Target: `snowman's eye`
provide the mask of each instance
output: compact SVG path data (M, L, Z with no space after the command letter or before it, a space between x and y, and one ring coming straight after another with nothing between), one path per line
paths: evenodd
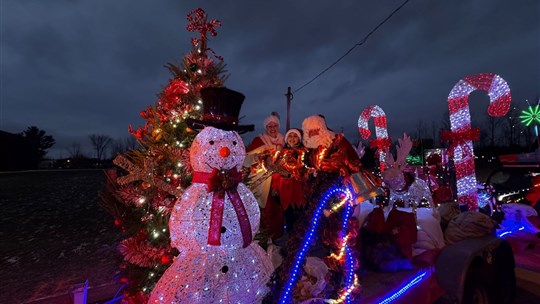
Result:
M236 143L238 142L234 141L231 143L236 146L238 144Z
M210 145L214 145L214 141L212 140L210 141L209 142Z

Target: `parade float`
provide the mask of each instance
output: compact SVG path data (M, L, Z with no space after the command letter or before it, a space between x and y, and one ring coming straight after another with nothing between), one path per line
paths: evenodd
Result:
M201 33L192 41L193 51L184 57L182 66L168 65L173 77L160 95L156 105L140 112L147 124L130 132L142 143L144 148L116 158L115 163L125 171L118 176L110 172L107 192L102 196L105 208L115 216L115 222L126 234L119 247L123 256L121 281L124 285L119 301L125 303L432 303L442 297L462 303L512 303L515 292L514 257L511 244L503 237L520 231L521 226L507 226L496 235L497 222L480 210L472 141L479 138L479 131L471 127L468 100L469 93L478 90L486 91L490 98L488 114L502 117L508 110L511 98L508 84L499 75L489 73L466 76L455 85L448 98L451 128L440 136L449 146L426 155L426 164L435 172L443 167L455 173L456 185L434 187L437 176L409 165L407 159L412 143L407 134L397 141L394 154L388 132L385 112L377 105L368 106L359 114L358 127L363 140L371 137L368 122L373 117L376 137L370 143L379 161L378 172L373 173L362 166L361 149L355 149L344 136L329 129L323 115L313 115L305 119L302 125L305 149L296 154L262 151L246 168L244 143L237 132L249 130L239 125L238 117L243 94L223 88L222 59L207 47L207 35L216 36L217 20L208 21L202 8L190 12L188 30ZM259 185L274 174L297 177L307 186L305 211L296 227L282 240L266 240L259 229L260 211L253 194ZM257 178L249 179L250 172L256 172ZM510 211L500 206L496 210Z

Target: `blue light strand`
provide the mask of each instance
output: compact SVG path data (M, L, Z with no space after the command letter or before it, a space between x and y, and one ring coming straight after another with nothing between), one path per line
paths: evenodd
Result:
M347 277L346 275L346 290L350 289L354 283L354 263L352 254L351 250L347 244L345 244ZM347 204L343 220L342 227L342 232L347 235L349 219L351 214L352 206L352 196L349 190L346 188L346 195L348 195L349 201L345 204ZM349 304L351 300L350 292L346 297L345 303Z
M319 201L319 204L314 214L312 222L308 233L304 239L301 249L295 258L295 260L292 272L280 296L279 304L285 304L292 303L292 300L290 298L292 294L292 289L298 277L300 267L313 240L315 231L318 227L319 221L327 202L333 195L339 192L343 192L343 189L339 187L336 187L331 189L326 192L323 199Z
M515 232L524 230L525 228L526 227L522 226L517 229L511 229L501 232L497 233L497 237L499 237L499 238L509 234L515 233Z
M346 247L347 261L346 265L347 269L347 276L346 280L347 284L347 290L349 290L349 288L354 287L354 262L352 253L349 247L348 246ZM351 294L349 293L346 298L346 302L345 303L349 304L351 300Z
M403 287L397 291L392 294L388 296L383 300L377 303L380 304L386 304L392 302L403 294L409 289L415 285L421 282L425 276L426 276L428 271L423 271Z

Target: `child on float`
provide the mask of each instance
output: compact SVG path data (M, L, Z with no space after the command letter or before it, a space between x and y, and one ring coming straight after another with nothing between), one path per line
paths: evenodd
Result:
M300 130L292 128L285 134L285 146L280 155L280 162L281 166L284 170L284 176L282 176L279 190L280 202L284 212L286 228L286 232L291 232L295 224L305 209L306 202L304 194L305 194L304 175L304 168L302 160L303 156L306 151L302 143L302 134Z

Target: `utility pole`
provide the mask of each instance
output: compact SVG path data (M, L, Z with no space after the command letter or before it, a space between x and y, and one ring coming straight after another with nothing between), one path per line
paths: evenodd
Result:
M285 95L287 99L286 106L286 130L287 132L290 128L290 108L291 102L293 98L293 95L291 91L291 87L288 87L288 90L286 94Z

